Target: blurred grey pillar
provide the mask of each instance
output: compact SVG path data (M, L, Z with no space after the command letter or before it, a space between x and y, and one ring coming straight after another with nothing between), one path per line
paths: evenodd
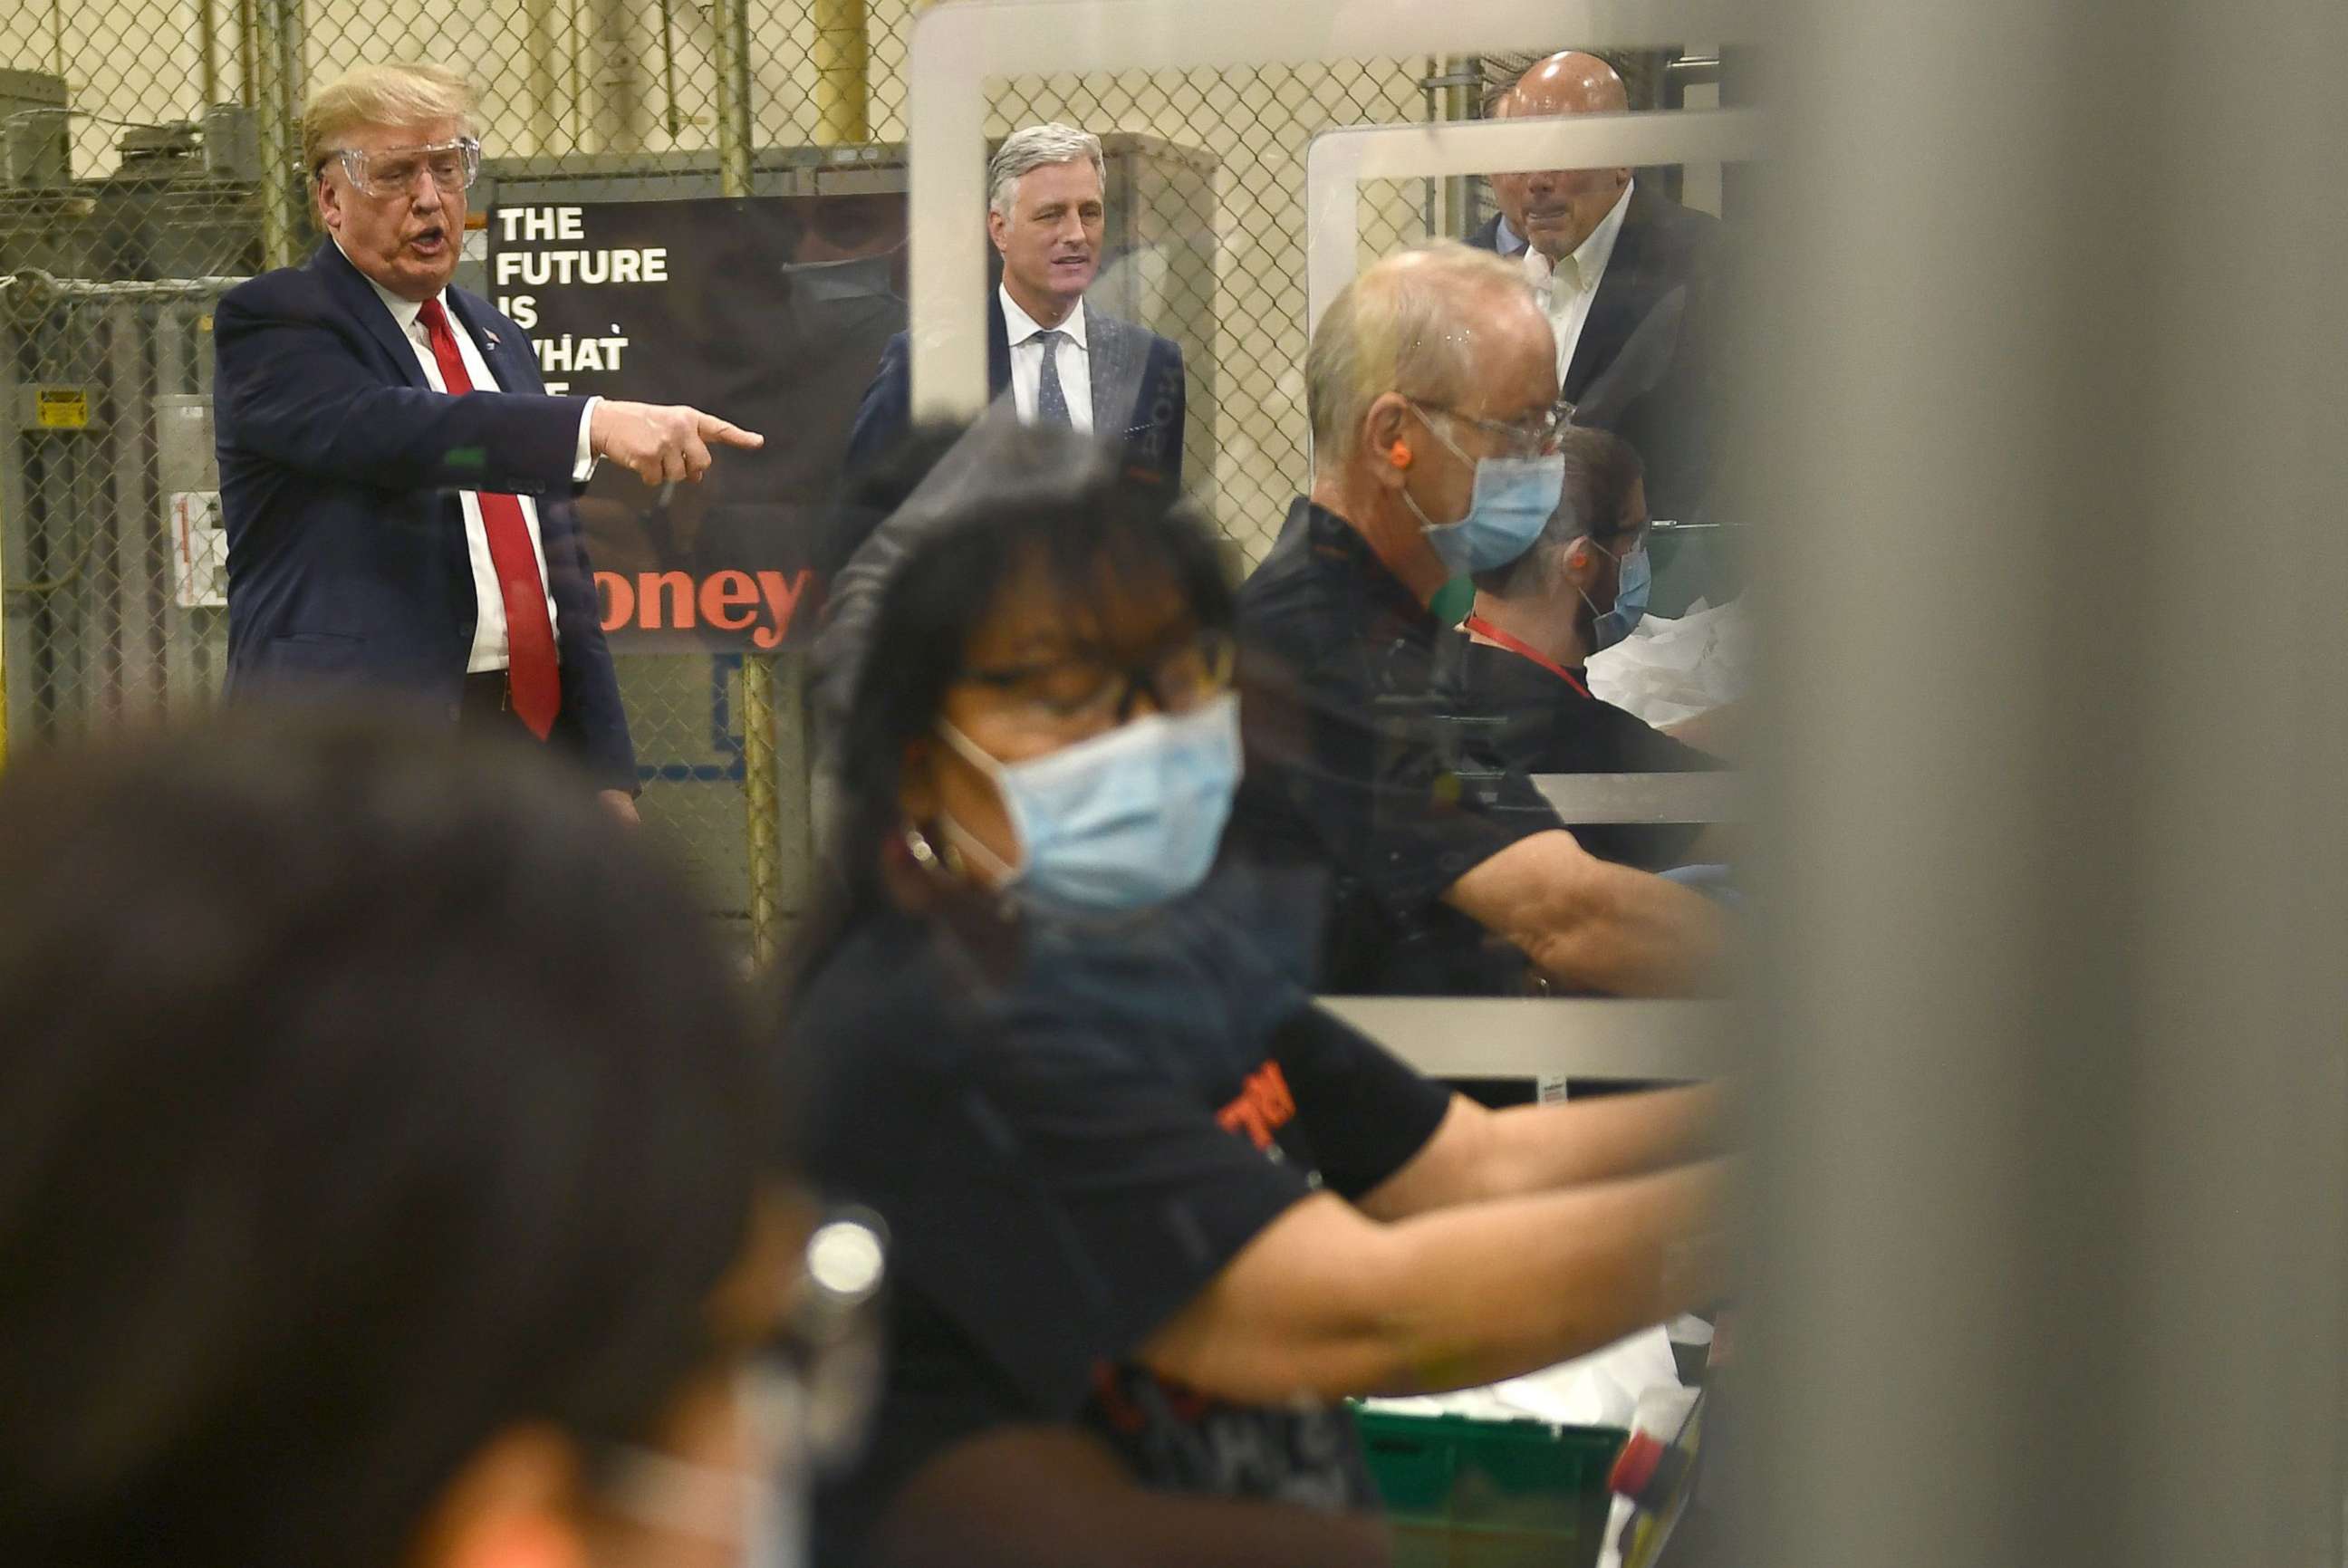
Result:
M1783 856L1769 872L1749 1401L1741 1427L1745 1561L1772 1567L1981 1568L1987 1563L2303 1564L2340 1562L2348 1013L2348 534L2342 150L2348 147L2348 10L2334 0L1972 0L1965 5L1780 0L1760 91L1783 134L1759 203L1770 257L1750 399L1766 482Z

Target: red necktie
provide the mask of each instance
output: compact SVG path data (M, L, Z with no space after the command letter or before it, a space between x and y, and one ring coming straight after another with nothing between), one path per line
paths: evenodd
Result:
M508 630L510 682L513 710L541 740L548 737L561 704L560 678L544 586L519 499L512 494L477 491L490 558L499 582ZM424 303L419 313L448 393L466 394L474 390L443 306L437 298Z

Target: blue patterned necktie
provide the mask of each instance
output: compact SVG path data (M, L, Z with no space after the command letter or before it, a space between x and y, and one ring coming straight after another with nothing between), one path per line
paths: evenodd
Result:
M1044 355L1036 405L1035 424L1072 428L1072 420L1056 362L1057 349L1068 335L1059 330L1044 330L1035 336L1043 346Z

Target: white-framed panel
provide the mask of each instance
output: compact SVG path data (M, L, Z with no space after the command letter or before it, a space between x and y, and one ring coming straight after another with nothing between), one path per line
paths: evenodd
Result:
M1201 68L1546 48L1569 36L1584 48L1657 46L1693 37L1741 40L1750 36L1753 8L1725 0L958 0L924 10L915 24L907 66L910 255L909 333L912 402L918 417L968 417L986 401L983 144L987 79L1015 75Z
M1533 775L1531 781L1567 828L1612 824L1684 824L1742 822L1748 818L1745 781L1734 772L1723 770L1667 773L1592 773Z
M1760 112L1751 108L1585 113L1547 118L1343 128L1317 134L1307 155L1308 327L1316 325L1325 306L1355 273L1360 236L1358 187L1364 181L1437 178L1541 170L1735 162L1757 157L1762 133Z
M1736 1069L1737 1042L1748 1031L1735 1004L1722 1002L1600 998L1478 998L1331 995L1318 998L1318 1004L1426 1075L1450 1078L1538 1078L1546 1076L1618 1080L1697 1080L1722 1078Z

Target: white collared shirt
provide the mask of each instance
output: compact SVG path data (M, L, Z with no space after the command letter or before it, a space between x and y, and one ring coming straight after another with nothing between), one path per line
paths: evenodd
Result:
M1557 372L1562 386L1592 304L1620 233L1635 181L1628 181L1614 205L1575 251L1554 265L1539 249L1529 244L1522 256L1526 273L1551 324L1557 346Z
M508 623L494 561L490 554L478 492L464 490L458 493L477 603L476 627L467 665L467 674L506 669L510 663ZM370 278L368 283L414 350L430 388L444 393L448 390L420 317L422 304L390 293ZM497 391L499 385L462 320L448 304L445 288L438 296L468 375L476 391ZM534 498L523 494L518 498L542 585L548 581L541 527ZM573 479L582 483L592 473L594 463L590 449L590 428L596 399L591 398L581 418ZM561 634L551 593L547 611L559 650Z
M1045 346L1035 335L1045 330L1014 302L1005 286L998 284L998 294L1004 318L1010 352L1012 389L1021 422L1032 423L1035 418ZM1076 431L1089 434L1094 427L1086 305L1081 300L1057 329L1068 338L1059 346L1056 361L1072 426Z

